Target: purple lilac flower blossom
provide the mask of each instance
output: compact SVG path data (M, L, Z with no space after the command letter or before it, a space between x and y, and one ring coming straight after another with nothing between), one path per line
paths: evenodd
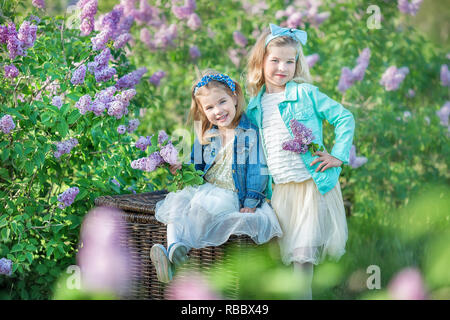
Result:
M125 34L121 34L115 41L113 45L115 49L119 49L121 48L132 39L132 38L131 34L127 33L123 33Z
M57 150L54 154L54 155L56 158L60 158L63 154L67 154L71 152L72 148L78 145L78 140L75 138L73 138L68 140L57 143Z
M126 127L126 131L129 133L131 133L135 131L138 127L140 123L139 119L132 119L131 121L130 119L128 126Z
M450 106L450 101L446 101L446 103L442 106L440 110L436 111L437 116L440 118L440 124L444 126L448 126L449 124Z
M358 168L366 163L367 163L368 159L365 157L360 157L356 156L356 148L353 144L350 150L349 165L353 168L355 169Z
M158 144L161 145L169 138L168 134L163 130L160 130L158 134Z
M234 41L238 46L242 47L246 47L248 43L248 41L244 35L240 32L238 31L234 31L233 33L233 37Z
M13 60L18 56L25 56L25 52L23 46L23 42L18 38L18 34L16 30L16 27L14 23L9 23L7 29L7 39L6 41L10 59Z
M153 171L160 166L165 163L164 160L159 153L160 152L155 152L150 155L151 156L141 158L136 160L132 161L131 166L132 168L149 172Z
M398 70L395 66L391 66L383 73L382 78L379 83L384 86L386 91L392 91L397 90L404 79L409 72L409 71L408 67L403 67L399 69Z
M7 275L7 276L11 276L12 274L12 261L9 259L5 258L1 258L0 261L0 274Z
M120 134L124 134L126 131L126 126L124 125L119 125L117 129L117 132Z
M119 187L120 187L120 183L114 178L112 178L111 181L112 183Z
M73 203L75 198L79 192L79 188L77 187L73 187L68 189L59 195L58 195L57 199L60 203L61 202L58 206L62 209L69 206Z
M45 4L44 0L32 0L32 5L37 8L40 9L45 9Z
M82 64L84 65L79 66L72 74L71 83L74 85L78 85L84 83L84 81L86 73L86 65Z
M52 99L52 105L56 106L59 110L62 107L63 103L61 96L54 96Z
M413 0L410 2L407 0L398 0L398 9L403 13L415 16L420 8L421 4L424 1L422 0Z
M447 87L445 86L450 86L450 73L447 65L445 64L441 66L440 73L440 78L442 86Z
M15 124L11 116L7 114L0 119L0 129L4 134L8 134L15 128Z
M344 92L348 89L354 84L354 79L355 81L352 71L347 67L343 67L341 71L341 76L338 85L338 90L342 92Z
M19 75L19 70L13 65L15 64L10 64L12 65L5 65L4 70L6 79L7 78L13 79Z
M79 109L80 113L84 115L87 111L91 111L92 110L91 106L92 104L92 100L89 94L87 94L81 97L80 98L75 105L75 107Z
M289 140L282 143L282 149L285 150L294 152L299 153L305 153L309 150L309 146L313 141L314 137L312 133L312 130L306 127L298 121L293 118L290 122L290 127L294 136L294 139Z
M22 42L22 46L23 50L25 50L33 46L36 39L37 26L32 24L28 21L25 20L19 29L18 35L18 39Z
M151 142L151 136L147 136L147 137L140 136L140 137L135 144L135 146L143 151L144 151L148 148L147 147L152 145Z
M122 102L117 100L112 102L109 105L108 112L107 110L108 115L113 116L117 119L121 119L122 117L128 113L128 111L125 104Z
M189 52L191 59L194 60L198 59L201 55L201 53L198 47L194 45L190 47Z
M153 85L158 86L159 86L161 79L165 77L166 73L166 72L160 70L156 72L149 78L149 80Z
M305 57L307 63L309 68L311 68L318 62L320 58L319 54L316 53Z
M125 296L129 289L131 261L137 259L123 244L126 240L128 236L122 215L122 211L114 208L97 207L89 211L82 224L80 235L82 246L77 254L77 265L79 265L81 270L81 281L83 290L93 292L109 292L114 294L118 297Z
M178 162L178 150L173 146L174 145L170 142L160 149L160 154L162 158L163 158L165 162L169 163L171 165L177 164Z
M143 67L140 68L130 73L125 75L118 80L115 86L118 90L120 90L126 88L132 88L138 84L142 77L147 71L147 68Z
M395 275L388 285L388 292L391 298L398 300L424 300L427 298L425 286L421 275L419 270L415 268L406 268L401 271Z
M199 29L200 28L202 23L200 17L195 13L193 13L189 18L187 24L187 25L190 29L195 31Z
M172 11L175 16L179 19L188 19L190 15L194 12L196 8L196 4L195 0L185 0L184 5L185 6L178 6L176 5L178 1L174 0L172 2Z

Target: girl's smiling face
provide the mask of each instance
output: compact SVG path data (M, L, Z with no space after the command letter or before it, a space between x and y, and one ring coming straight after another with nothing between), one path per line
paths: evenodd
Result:
M234 96L230 96L227 92L222 89L213 87L215 88L207 89L205 87L206 94L198 96L198 100L208 120L214 125L218 126L219 129L224 129L229 128L233 121L236 114L236 110L237 98Z
M274 46L269 49L264 59L264 65L263 65L266 88L267 93L275 93L283 91L287 82L293 79L296 67L296 58L297 52L295 48L291 46Z

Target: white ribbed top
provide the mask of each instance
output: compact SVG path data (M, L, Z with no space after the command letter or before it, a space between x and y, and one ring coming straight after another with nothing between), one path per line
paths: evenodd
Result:
M275 184L294 182L301 182L311 178L310 174L307 170L299 154L282 149L282 143L292 138L282 119L277 105L285 99L285 91L279 93L263 94L261 101L263 116L262 124L264 141L267 152L267 163L269 171L273 178Z

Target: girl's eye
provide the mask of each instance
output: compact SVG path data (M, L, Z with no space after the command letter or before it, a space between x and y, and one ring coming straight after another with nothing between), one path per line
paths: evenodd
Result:
M274 59L270 61L274 62L277 62L279 60Z
M227 101L225 100L221 100L220 103L221 104L225 103Z
M289 64L293 64L295 62L291 61L288 61Z

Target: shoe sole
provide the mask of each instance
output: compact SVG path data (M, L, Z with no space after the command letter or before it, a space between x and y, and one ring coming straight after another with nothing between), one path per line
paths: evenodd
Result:
M154 245L151 249L150 254L150 258L156 270L157 277L160 282L167 283L172 279L171 269L170 268L170 262L167 256L165 248L161 245Z
M175 246L171 252L170 256L169 257L169 261L173 261L171 262L177 267L183 264L188 260L187 253L188 252L186 247L185 246L180 244L180 245L175 244Z

